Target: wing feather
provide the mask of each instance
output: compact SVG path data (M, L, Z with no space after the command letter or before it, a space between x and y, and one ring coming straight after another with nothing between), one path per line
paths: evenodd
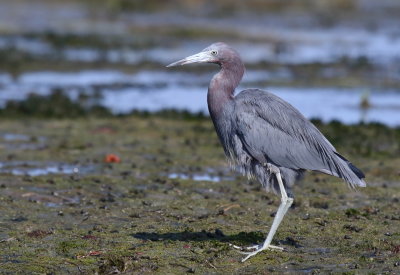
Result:
M338 154L333 146L314 125L305 118L300 112L287 102L276 96L271 93L255 89L245 90L235 97L235 105L234 116L236 128L236 134L240 139L246 151L253 157L262 163L268 162L280 167L295 169L303 169L319 171L343 178L352 185L361 185L365 184L360 177L355 174L349 167L349 162L337 157Z

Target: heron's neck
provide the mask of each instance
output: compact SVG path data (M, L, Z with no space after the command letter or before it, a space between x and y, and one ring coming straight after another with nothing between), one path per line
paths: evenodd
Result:
M238 86L243 76L245 68L241 61L233 64L225 65L221 65L221 69L212 79L209 86L207 98L209 111L212 118L214 119L224 112L224 107L229 104L233 102L235 88Z

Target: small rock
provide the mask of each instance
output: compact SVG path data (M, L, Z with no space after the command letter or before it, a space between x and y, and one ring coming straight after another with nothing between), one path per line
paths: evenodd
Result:
M362 228L360 228L354 225L344 225L343 227L344 229L348 229L349 231L358 232L362 231Z
M215 228L215 235L220 237L224 237L225 236L223 232L221 231L223 230L221 230L217 228L216 230Z
M28 237L37 238L42 238L48 235L52 234L52 232L51 231L35 230L34 231L28 232L27 235Z
M359 265L357 264L349 264L348 268L351 269L358 269L359 267Z
M28 219L22 216L17 216L19 217L12 218L11 221L16 222L21 222L29 220Z
M329 206L328 202L324 201L316 201L312 203L311 206L315 208L324 209L328 209L329 207Z
M220 211L219 209L217 215L224 215L225 213L224 209L220 209Z
M321 226L325 226L329 223L327 222L329 221L318 219L314 222L317 222L315 223Z

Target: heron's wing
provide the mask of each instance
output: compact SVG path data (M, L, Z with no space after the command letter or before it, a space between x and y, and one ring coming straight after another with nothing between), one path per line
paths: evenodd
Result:
M330 172L335 170L335 149L316 127L310 122L296 109L288 103L273 94L259 90L245 90L235 97L235 118L236 132L247 152L261 162L269 162L278 166L295 169L302 169L315 170L331 174Z

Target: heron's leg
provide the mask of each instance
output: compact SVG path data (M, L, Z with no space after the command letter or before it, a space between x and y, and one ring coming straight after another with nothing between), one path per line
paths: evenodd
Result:
M254 247L256 250L252 252L244 252L247 256L241 260L242 262L246 261L246 260L264 250L272 248L276 248L275 246L271 246L270 244L276 231L284 216L292 204L293 202L293 198L288 197L282 181L281 175L279 169L276 167L272 167L274 168L269 167L272 173L276 175L280 189L281 195L281 203L279 207L269 232L264 242L261 246L256 246Z

